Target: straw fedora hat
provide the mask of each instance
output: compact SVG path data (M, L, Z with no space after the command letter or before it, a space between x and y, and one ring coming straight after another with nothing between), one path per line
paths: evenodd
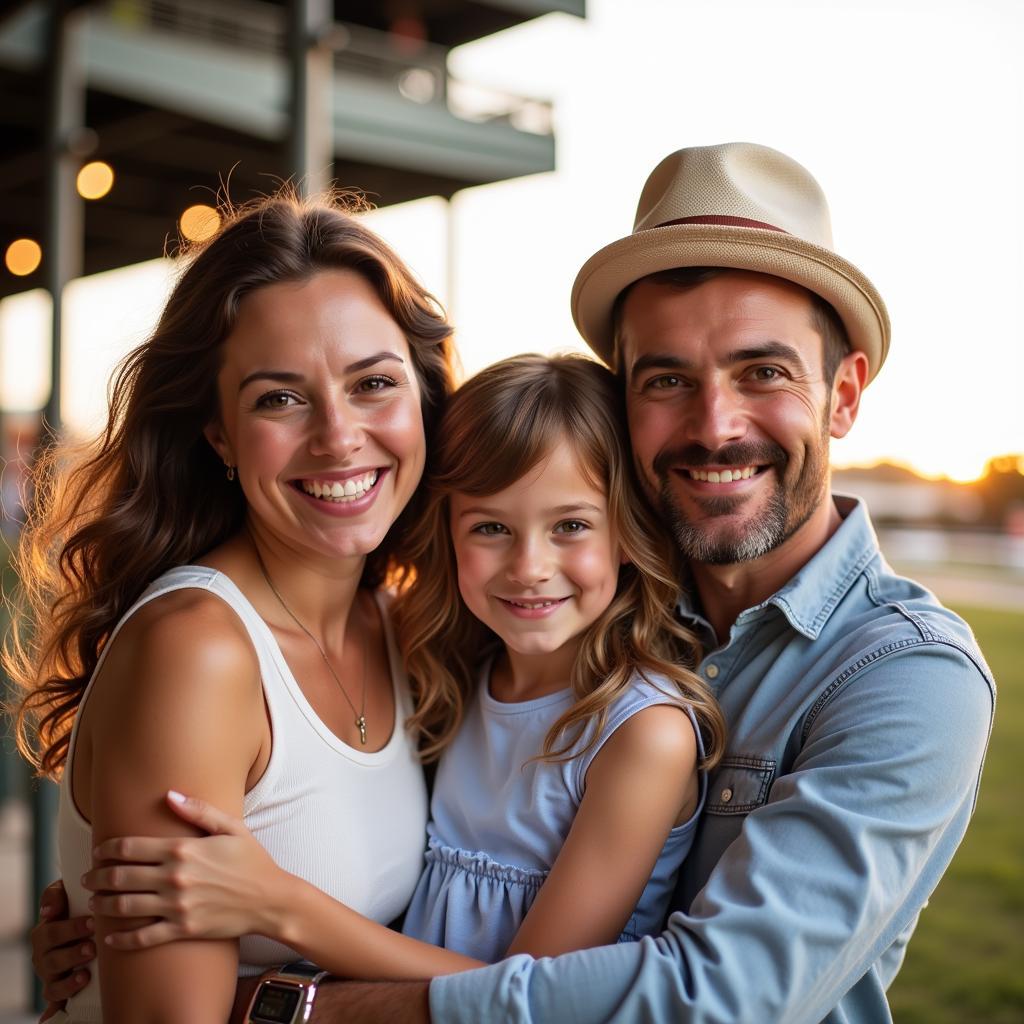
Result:
M695 266L724 267L760 272L795 282L825 299L835 308L846 328L853 348L868 354L871 380L887 356L890 336L889 318L882 297L863 273L833 251L828 205L820 186L804 167L775 149L748 143L729 144L681 149L665 158L653 171L642 190L632 234L599 250L578 272L570 303L577 328L594 351L609 364L613 357L612 311L616 299L627 286L650 274L667 269Z

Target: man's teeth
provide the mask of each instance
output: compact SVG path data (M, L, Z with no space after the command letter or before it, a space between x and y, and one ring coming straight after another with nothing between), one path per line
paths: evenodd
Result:
M756 472L756 466L747 466L730 470L726 469L721 471L693 469L688 471L691 478L695 480L716 483L729 483L742 479L747 479Z
M335 502L342 502L351 501L361 497L375 485L380 471L373 470L359 477L351 477L343 481L323 481L312 479L301 481L301 487L306 493L318 498Z
M563 599L541 599L532 601L509 599L504 599L511 605L528 609L534 609L538 608L549 607L559 603Z

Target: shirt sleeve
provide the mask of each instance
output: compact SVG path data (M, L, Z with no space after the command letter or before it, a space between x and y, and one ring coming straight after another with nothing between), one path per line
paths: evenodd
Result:
M770 1021L805 1024L821 1021L890 948L897 950L947 866L966 829L973 808L995 697L978 667L956 647L938 644L877 652L863 658L830 687L820 709L806 718L800 750L790 771L776 780L766 803L749 814L737 839L727 848L688 912L674 913L661 937L535 961L523 955L473 972L435 979L429 991L433 1024L487 1020L536 1024L572 1021L581 1024L656 1019L693 1022Z

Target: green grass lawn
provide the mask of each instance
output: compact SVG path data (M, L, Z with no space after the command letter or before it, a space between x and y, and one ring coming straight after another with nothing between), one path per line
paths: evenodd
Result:
M972 625L999 686L996 720L984 772L979 802L967 836L921 918L902 969L889 993L896 1024L1019 1024L1024 1020L1024 815L1022 811L1021 769L1024 764L1024 645L1024 614L973 608L956 609Z

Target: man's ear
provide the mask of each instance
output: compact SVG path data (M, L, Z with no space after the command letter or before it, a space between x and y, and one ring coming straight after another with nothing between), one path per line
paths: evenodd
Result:
M221 421L219 417L206 425L203 431L205 437L225 465L232 466L236 465L236 460L229 444Z
M830 433L833 438L842 438L848 433L855 421L858 413L861 394L867 382L869 369L867 354L860 351L854 351L844 356L837 369L831 390Z

